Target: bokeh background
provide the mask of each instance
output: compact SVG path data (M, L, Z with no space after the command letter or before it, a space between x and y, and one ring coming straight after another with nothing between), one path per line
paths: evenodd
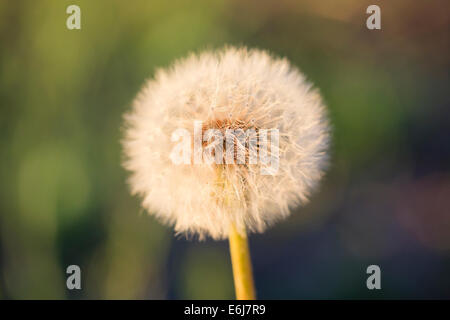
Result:
M450 196L449 5L448 1L311 0L307 1L230 0L164 1L14 1L0 0L0 299L226 299L234 297L227 242L197 242L175 237L171 229L163 226L140 209L139 200L129 195L125 172L121 167L121 118L145 80L153 75L155 70L190 52L231 44L262 48L289 59L319 87L329 108L333 126L332 167L309 205L293 212L292 216L261 235L251 235L250 240L258 297L264 299L450 298ZM78 264L82 271L82 290L66 290L66 266ZM369 291L366 287L366 267L372 264L382 267L381 290ZM66 6L77 3L81 9L81 30L67 30ZM371 3L381 6L381 30L368 30L366 9Z

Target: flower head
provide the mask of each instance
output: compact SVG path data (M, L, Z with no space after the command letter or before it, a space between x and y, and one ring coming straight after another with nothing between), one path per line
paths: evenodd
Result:
M227 48L222 50L193 55L177 62L168 70L159 70L153 80L149 80L135 100L132 111L126 114L126 133L123 142L126 159L123 166L132 173L129 180L133 194L141 195L143 207L166 223L173 225L176 232L197 235L201 238L208 235L215 239L227 238L231 223L241 229L261 233L269 225L289 215L290 208L306 203L311 193L317 185L326 166L329 137L329 126L324 105L318 92L306 81L304 76L285 59L274 58L264 51L241 48Z

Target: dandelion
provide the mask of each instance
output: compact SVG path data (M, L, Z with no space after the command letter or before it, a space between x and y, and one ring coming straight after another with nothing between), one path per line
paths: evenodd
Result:
M229 47L221 50L201 53L176 62L169 69L157 71L155 78L147 82L133 104L132 111L125 115L126 131L123 143L125 156L124 167L131 172L129 180L132 192L142 197L142 206L164 223L172 225L177 233L203 238L209 236L215 239L229 239L237 299L251 299L255 298L246 233L265 231L267 227L289 215L290 209L306 203L323 175L326 167L329 136L329 126L325 108L319 94L298 70L285 59L274 58L265 51Z

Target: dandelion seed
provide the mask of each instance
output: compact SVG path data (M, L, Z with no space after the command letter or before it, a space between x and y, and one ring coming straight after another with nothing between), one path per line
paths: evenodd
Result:
M176 232L203 238L207 236L218 239L245 237L246 232L263 232L267 227L289 215L289 209L306 203L322 177L327 163L327 153L329 141L329 125L324 105L319 94L298 70L285 59L274 58L264 51L241 48L227 48L222 50L191 55L187 58L176 62L171 68L158 71L154 79L148 81L134 102L133 109L125 116L126 132L123 142L125 156L124 167L131 172L129 180L132 192L142 197L142 206L166 224L173 225ZM172 133L181 128L193 133L195 120L202 122L201 134L213 129L221 135L230 135L236 151L230 155L235 161L237 152L243 152L245 162L231 165L208 163L175 165L170 159L173 146ZM265 162L250 163L251 149L246 143L239 143L242 134L230 134L228 130L250 130L254 130L258 142L255 148L258 152L266 151L266 159L277 153L278 169L273 171ZM270 144L263 139L263 130L275 130L279 131L278 146ZM242 241L237 241L241 245L230 245L240 252ZM261 174L261 169L268 169L269 174Z

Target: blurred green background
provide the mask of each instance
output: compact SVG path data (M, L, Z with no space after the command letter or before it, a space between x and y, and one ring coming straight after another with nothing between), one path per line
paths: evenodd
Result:
M289 59L319 87L330 110L333 126L332 168L308 206L295 211L289 219L278 224L261 235L252 235L250 239L258 297L263 299L396 298L450 298L450 141L449 82L449 1L387 1L365 0L333 1L204 0L196 1L14 1L0 0L0 298L7 299L218 299L234 297L227 242L194 242L174 237L173 232L140 209L139 200L129 195L125 172L121 167L122 116L146 79L154 74L155 68L166 66L189 52L231 44L262 48ZM382 273L382 291L369 291L366 287L366 267L371 264L380 265ZM80 265L82 272L82 290L67 291L65 269L70 264ZM371 3L381 6L381 30L368 30L366 9ZM71 3L81 7L81 30L68 30L66 9Z

